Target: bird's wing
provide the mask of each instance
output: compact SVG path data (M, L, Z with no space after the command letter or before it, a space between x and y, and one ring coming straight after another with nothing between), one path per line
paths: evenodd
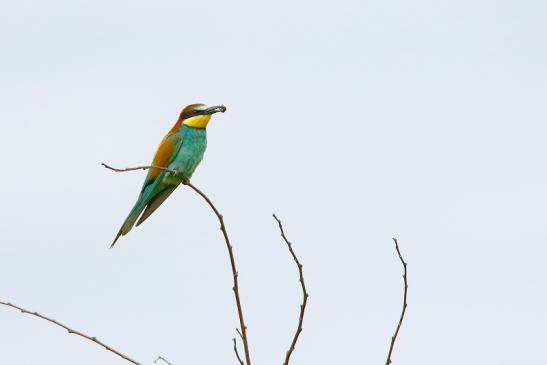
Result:
M148 218L165 200L175 189L178 186L165 185L161 180L168 172L159 168L150 168L142 188L139 200L145 201L145 209L136 225L138 226ZM167 168L174 158L182 145L183 137L178 131L176 124L175 127L164 137L157 150L152 162L153 166L163 167Z
M137 227L142 223L162 204L171 194L178 186L163 186L161 191L158 192L154 197L150 199L144 211L138 220L136 224Z
M182 144L183 139L181 134L172 130L164 138L160 144L153 158L152 165L155 166L167 168L176 155ZM141 193L160 176L164 170L157 168L151 168L148 172L142 188Z

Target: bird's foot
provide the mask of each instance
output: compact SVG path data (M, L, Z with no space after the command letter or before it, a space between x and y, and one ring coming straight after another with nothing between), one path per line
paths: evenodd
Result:
M190 179L186 177L183 177L182 182L180 182L184 185L188 185L190 183Z

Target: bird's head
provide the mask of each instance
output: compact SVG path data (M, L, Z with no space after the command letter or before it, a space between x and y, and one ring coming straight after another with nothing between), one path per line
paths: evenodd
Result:
M209 107L203 104L192 104L185 107L182 111L180 115L179 119L183 121L183 124L190 127L199 128L206 128L211 118L212 114L219 112L225 113L226 108L224 105L216 106Z

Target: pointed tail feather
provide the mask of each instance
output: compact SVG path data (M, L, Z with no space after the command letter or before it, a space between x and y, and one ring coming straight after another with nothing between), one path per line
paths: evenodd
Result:
M115 245L116 241L122 236L127 234L133 227L136 221L146 206L145 199L141 198L137 202L124 222L116 236L110 247L111 249Z

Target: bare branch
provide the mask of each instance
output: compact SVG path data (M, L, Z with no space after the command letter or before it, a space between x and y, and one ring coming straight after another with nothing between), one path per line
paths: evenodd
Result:
M242 359L241 360L237 347L236 337L232 339L233 343L233 349L237 358L238 361L240 365L244 365L244 363Z
M302 303L300 307L300 313L298 322L298 326L289 349L286 354L284 365L288 365L292 354L294 350L300 334L304 328L302 328L304 317L305 311L309 295L306 289L303 273L303 266L298 259L293 249L290 241L286 238L282 224L275 214L272 215L277 222L283 239L285 241L292 256L298 268L299 274L299 280L302 288L303 298Z
M246 365L251 365L250 354L247 333L247 328L244 321L243 312L240 298L238 282L238 275L232 246L229 239L222 215L207 196L188 181L183 182L183 184L187 185L204 199L211 208L219 220L220 226L220 230L222 231L227 247L229 255L233 279L233 290L236 302L240 326L242 341L243 341Z
M244 347L246 365L251 365L250 354L247 333L247 328L244 321L243 312L240 298L238 280L238 275L232 246L229 239L222 215L207 196L200 190L188 181L183 181L182 183L188 186L204 199L217 217L220 224L220 230L221 230L225 240L229 255L233 279L233 290L236 302L241 331L241 335ZM120 169L114 168L103 163L102 164L103 166L113 171L120 172L132 171L141 169L144 170L152 168L158 168L176 174L177 172L170 169L157 166L142 166Z
M399 332L406 312L407 304L407 293L408 289L407 274L407 264L404 260L402 256L399 248L397 239L393 238L398 256L403 266L404 270L403 276L404 286L403 305L399 321L394 334L391 338L391 342L388 354L387 356L386 365L390 365L392 361L391 362L391 357L395 342Z
M173 364L161 356L157 356L159 357L154 361L154 365L155 364L159 361L161 360L162 361L169 365L173 365Z
M104 163L101 163L101 165L108 169L109 169L116 172L125 172L139 170L145 170L154 168L172 173L172 174L176 175L178 172L174 170L167 168L155 165L150 165L133 167L120 169L112 167Z
M55 320L35 312L30 311L8 302L4 302L0 301L0 305L7 306L18 310L22 313L31 315L40 318L66 330L69 334L73 334L79 336L95 343L101 346L105 349L113 353L127 361L133 364L137 365L141 365L140 363L132 359L120 352L107 345L95 337L90 336L78 331L71 328Z

